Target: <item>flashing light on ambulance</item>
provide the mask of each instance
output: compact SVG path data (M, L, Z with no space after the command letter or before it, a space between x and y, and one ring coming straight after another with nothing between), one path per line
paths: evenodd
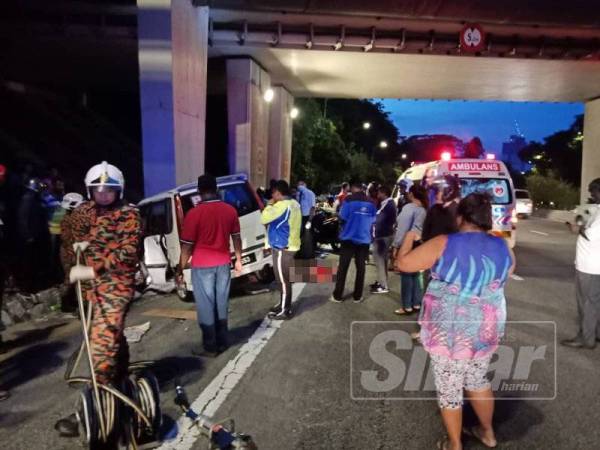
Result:
M451 160L452 156L450 152L446 151L445 151L441 153L441 160L443 161L447 161Z

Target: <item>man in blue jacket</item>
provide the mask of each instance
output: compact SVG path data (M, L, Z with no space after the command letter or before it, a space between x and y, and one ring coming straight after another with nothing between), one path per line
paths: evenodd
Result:
M286 180L278 180L272 188L272 197L261 214L261 223L267 226L267 235L268 245L272 248L275 277L281 287L281 295L279 303L272 308L267 316L274 320L286 320L292 317L291 303L292 299L292 284L290 280L290 269L293 265L294 255L301 248L300 231L302 218L299 204L291 196L290 188Z
M364 193L360 182L353 182L351 188L351 194L345 200L340 210L339 217L342 224L340 235L341 247L339 264L335 289L330 300L338 303L343 301L343 295L347 273L351 261L354 257L356 269L356 276L353 295L354 302L361 302L363 298L363 293L365 273L365 265L369 252L369 247L372 241L372 228L376 218L377 210L374 204Z

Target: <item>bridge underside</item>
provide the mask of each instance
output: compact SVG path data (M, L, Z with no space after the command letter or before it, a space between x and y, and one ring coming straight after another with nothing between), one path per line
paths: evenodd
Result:
M392 53L371 53L347 51L287 49L231 46L210 47L209 56L232 57L245 56L253 59L269 72L272 83L284 86L296 96L307 96L347 98L410 98L433 99L469 99L515 101L537 101L560 102L584 101L600 96L600 63L596 61L538 60L511 58L486 58L431 55L412 55Z

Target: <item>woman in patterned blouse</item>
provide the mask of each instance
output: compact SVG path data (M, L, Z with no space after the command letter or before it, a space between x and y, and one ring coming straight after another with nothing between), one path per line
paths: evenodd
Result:
M490 199L484 194L471 194L462 200L458 207L458 219L459 232L434 238L412 251L412 241L420 237L414 232L408 233L400 250L398 269L407 272L430 269L432 278L423 300L424 306L419 322L421 326L421 340L426 351L430 354L441 413L448 435L438 443L438 448L450 450L462 450L461 438L463 389L467 394L481 425L464 431L480 440L486 447L494 448L497 444L492 424L494 399L490 384L486 377L491 358L503 335L506 318L506 306L503 287L515 266L515 257L503 239L490 235L492 220Z

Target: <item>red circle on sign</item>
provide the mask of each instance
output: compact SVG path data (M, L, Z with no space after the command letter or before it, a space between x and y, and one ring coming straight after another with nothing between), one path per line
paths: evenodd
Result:
M504 193L504 188L501 186L496 186L494 189L494 191L495 195L499 197L503 195Z
M476 52L480 51L484 48L485 42L485 33L481 25L477 24L470 23L465 25L461 31L460 36L460 40L461 48L467 51L472 52Z

